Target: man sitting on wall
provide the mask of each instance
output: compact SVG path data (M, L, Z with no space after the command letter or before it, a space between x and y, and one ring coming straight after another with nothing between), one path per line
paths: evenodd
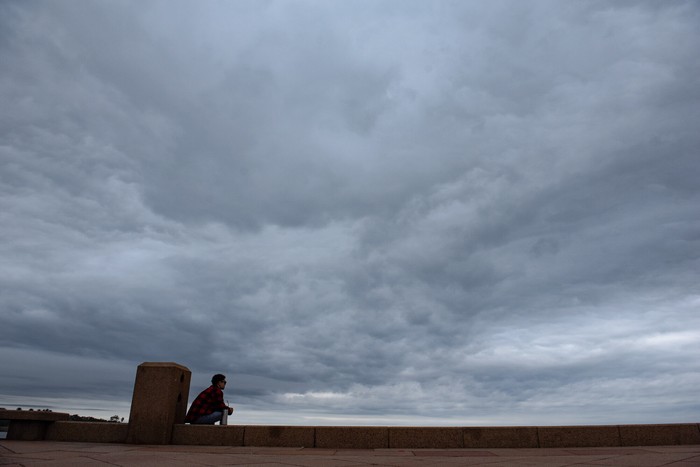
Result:
M223 390L226 386L227 381L225 376L221 374L217 374L212 377L212 385L201 392L193 402L185 418L185 423L196 424L214 424L222 421L225 410L230 416L234 409L226 405L223 399Z

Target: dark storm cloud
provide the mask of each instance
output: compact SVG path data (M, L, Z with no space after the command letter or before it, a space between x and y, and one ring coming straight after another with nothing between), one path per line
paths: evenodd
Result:
M0 21L0 153L1 235L0 298L4 354L0 394L13 404L25 384L43 387L30 396L117 400L130 390L135 365L143 361L176 361L194 370L193 386L205 385L213 372L229 372L241 420L388 423L502 423L687 421L696 414L697 365L686 356L699 350L698 323L698 164L697 8L694 3L502 2L386 2L267 2L2 3Z

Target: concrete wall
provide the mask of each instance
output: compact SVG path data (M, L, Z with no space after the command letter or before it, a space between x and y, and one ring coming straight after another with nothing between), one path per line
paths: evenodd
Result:
M65 413L22 410L12 410L0 409L0 420L6 421L7 431L6 439L23 440L42 440L46 438L49 427L58 421L69 420L69 414Z
M47 431L45 440L56 441L88 442L101 443L125 443L128 431L128 425L123 423L99 422L63 421L59 421L50 425Z
M668 445L700 445L700 424L634 425L524 427L359 427L339 426L307 427L297 426L183 425L188 400L191 372L185 367L173 362L143 362L137 369L129 424L98 422L67 422L68 414L56 413L0 410L0 419L12 420L8 430L8 439L42 440L82 442L196 445L327 448L325 449L378 449L387 448L401 449L514 448L602 447Z
M636 425L533 427L313 427L293 426L191 425L177 424L173 426L171 443L181 445L208 445L350 449L400 448L405 449L434 448L537 448L675 445L700 445L700 424ZM45 439L57 441L122 443L126 441L128 428L127 424L58 421L50 425Z
M191 373L188 368L173 362L144 362L138 366L135 381L128 427L127 442L134 444L168 444L172 437L172 430L174 425L184 423L190 385Z

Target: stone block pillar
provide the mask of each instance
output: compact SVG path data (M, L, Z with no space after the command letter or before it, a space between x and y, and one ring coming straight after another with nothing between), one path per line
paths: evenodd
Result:
M184 423L187 406L191 376L191 370L181 365L170 362L145 362L138 366L136 376L133 394L126 442L136 444L170 444L174 424L180 424Z

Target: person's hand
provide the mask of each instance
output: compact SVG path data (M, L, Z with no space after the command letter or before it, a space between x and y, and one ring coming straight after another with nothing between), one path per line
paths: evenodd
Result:
M233 407L228 407L228 414L230 415L232 414L234 410Z

